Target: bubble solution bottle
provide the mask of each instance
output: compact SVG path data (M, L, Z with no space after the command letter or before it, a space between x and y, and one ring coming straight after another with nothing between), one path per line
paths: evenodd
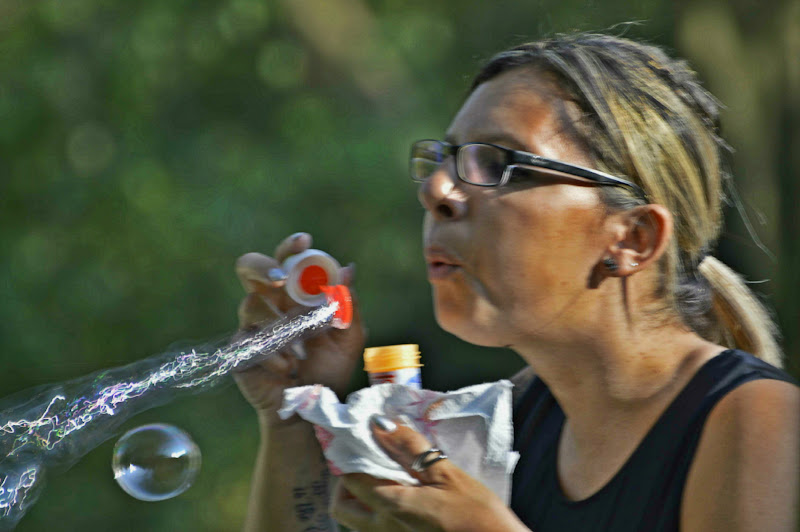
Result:
M364 353L365 370L368 374L370 385L385 383L396 383L421 389L420 362L419 345L413 344L388 346L367 348Z

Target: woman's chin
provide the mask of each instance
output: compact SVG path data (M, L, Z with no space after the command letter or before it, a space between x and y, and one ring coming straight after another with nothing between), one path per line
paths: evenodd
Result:
M479 320L472 317L468 317L461 313L443 312L437 308L435 312L437 322L443 330L457 337L462 340L471 344L488 347L503 347L508 345L508 338L502 338L502 334L498 327L484 320Z

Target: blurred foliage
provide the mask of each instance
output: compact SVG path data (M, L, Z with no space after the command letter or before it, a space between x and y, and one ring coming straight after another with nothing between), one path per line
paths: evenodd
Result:
M406 148L414 138L440 136L463 99L468 81L481 62L503 47L559 31L606 29L626 20L644 22L611 30L658 43L691 60L714 92L728 105L723 129L738 152L732 163L745 204L760 236L779 258L773 263L753 242L735 212L719 254L750 279L772 279L757 287L780 317L792 369L797 373L799 316L800 220L797 213L800 104L798 1L755 4L747 1L573 0L527 2L460 0L139 0L0 0L0 338L3 358L0 395L126 363L163 351L177 340L205 340L234 330L241 291L231 268L237 256L253 249L268 252L287 234L301 230L314 234L316 246L359 266L356 285L370 331L370 345L415 342L422 345L426 386L442 390L508 375L521 364L511 352L470 347L439 330L434 322L420 249L421 210L406 174ZM151 421L173 422L194 435L204 454L200 479L185 495L154 505L129 498L113 483L110 466L112 439L64 474L52 478L42 497L17 530L234 530L241 527L257 440L255 417L233 386L220 392L175 403L131 419L127 428ZM356 375L352 387L365 385L364 376Z

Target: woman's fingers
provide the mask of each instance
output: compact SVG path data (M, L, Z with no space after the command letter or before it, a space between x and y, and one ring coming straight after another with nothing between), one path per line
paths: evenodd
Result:
M407 486L361 474L348 474L341 477L341 489L358 499L359 505L340 492L331 512L338 520L363 532L376 531L405 530L423 531L438 530L524 530L522 524L490 490L446 459L439 450L431 452L432 445L421 433L379 414L370 418L372 433L375 440L390 457L404 467L408 473L420 482L420 486Z
M343 475L340 480L340 489L332 507L332 514L338 521L361 531L403 529L421 530L435 516L439 503L439 490L435 487L446 487L448 480L453 478L450 468L457 469L445 460L441 460L420 471L413 470L411 466L417 456L430 449L431 445L425 437L408 427L399 424L383 416L372 416L371 423L374 438L389 456L401 465L423 485L418 487L404 486L392 481L376 478L366 474L356 473ZM434 488L436 492L424 491ZM351 501L352 496L358 501Z
M249 293L240 303L238 310L239 325L240 329L248 329L253 328L263 322L277 319L279 316L277 309L263 296L257 293Z
M378 479L364 474L349 474L341 477L335 489L331 500L330 515L338 522L360 532L378 531L383 532L408 532L414 529L405 524L389 510L385 508L387 499L380 497L376 489L390 490L405 488L394 482L382 479ZM381 507L381 511L374 511L365 500L372 500L376 508Z
M303 232L299 232L291 235L282 241L277 247L275 251L275 259L281 263L285 261L289 256L300 253L310 248L312 243L312 238L310 234Z
M282 281L276 277L274 270L280 269L280 263L276 260L260 253L251 252L241 256L237 260L235 268L238 277L243 287L247 293L257 293L268 294L281 286Z
M336 485L331 501L329 511L332 518L338 522L355 530L367 530L374 525L375 515L373 511L359 500L346 488L341 480Z
M255 252L242 255L236 262L236 273L247 294L259 294L272 312L266 313L263 319L280 317L296 304L292 302L284 288L286 277L277 259ZM250 301L254 306L258 307L257 302Z
M233 372L233 377L246 399L258 410L269 412L270 416L277 421L276 409L280 405L282 397L282 391L285 387L297 385L296 361L293 356L283 353L271 355L265 360L251 366L239 368Z
M248 372L249 374L264 376L266 369L266 374L271 374L283 378L296 378L298 373L298 362L296 357L290 350L276 352L269 355L258 361L240 364L234 372L241 373ZM241 334L248 334L246 331Z
M284 289L287 273L281 268L281 264L288 256L308 250L312 243L312 237L308 233L298 232L284 239L276 248L274 258L255 252L244 254L237 260L235 269L242 286L248 294L259 294L265 299L262 303L255 298L246 298L239 309L240 325L245 327L266 319L274 319L284 314L295 305ZM351 264L340 269L341 282L346 285L351 285L355 274L355 265Z
M346 266L340 269L340 280L342 284L348 287L352 285L353 280L355 276L355 272L356 268L355 263L351 263Z
M385 416L377 415L370 418L370 422L374 439L392 459L399 463L410 475L418 480L424 485L443 485L452 480L456 470L461 471L445 458L446 449L425 456L418 468L413 467L415 460L434 447L423 435L404 425L395 422Z

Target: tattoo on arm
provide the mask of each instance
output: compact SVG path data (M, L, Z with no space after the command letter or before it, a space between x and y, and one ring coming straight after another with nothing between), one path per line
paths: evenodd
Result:
M292 491L294 506L294 515L299 522L306 526L302 532L328 532L338 529L328 515L328 507L330 495L330 472L326 465L319 479L307 484L294 487Z

